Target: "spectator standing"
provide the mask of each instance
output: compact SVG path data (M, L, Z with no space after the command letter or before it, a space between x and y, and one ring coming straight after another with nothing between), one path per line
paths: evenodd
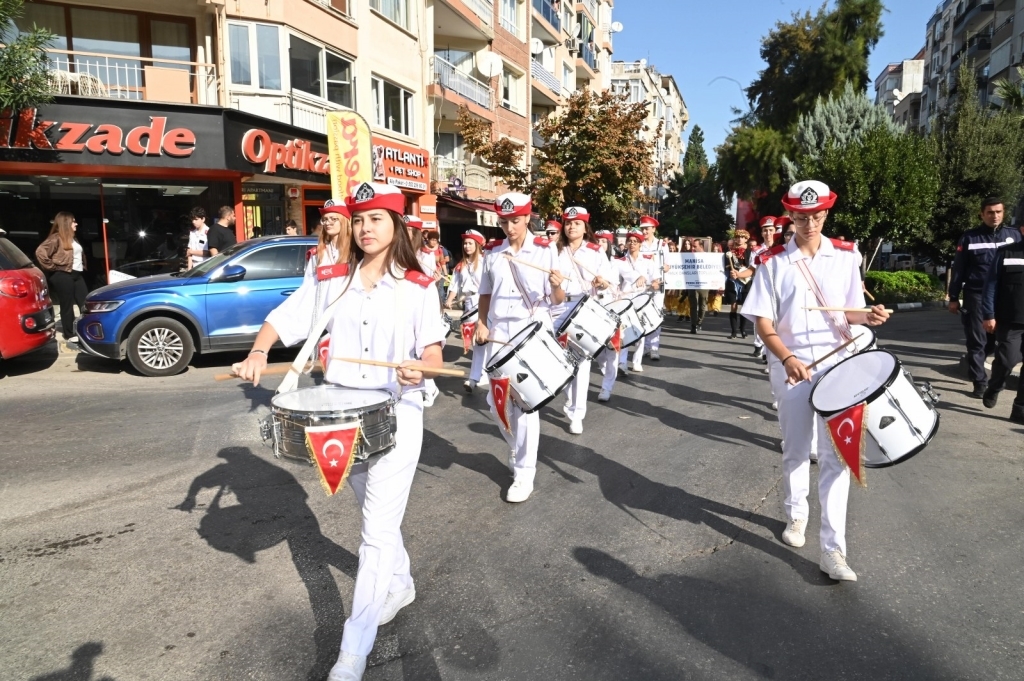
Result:
M983 399L988 383L985 367L985 358L995 350L995 337L985 332L983 308L984 289L1001 247L1021 241L1021 232L1011 227L1002 225L1004 217L1004 205L999 198L989 197L982 202L980 211L981 225L964 233L957 245L956 254L951 270L948 308L951 313L960 315L966 338L968 374L974 388L971 397Z
M41 268L49 274L50 285L58 298L61 318L62 335L65 341L74 343L78 341L74 326L75 317L74 306L78 306L80 311L84 311L87 288L83 277L86 267L83 248L75 237L78 223L70 212L59 212L55 218L49 235L36 250L36 256Z
M707 309L709 291L705 289L690 289L688 295L690 314L690 333L695 335L701 328ZM692 248L694 253L705 253L704 249L703 242L699 239L692 240Z
M665 313L666 317L670 314L674 314L679 315L679 312L682 300L685 296L685 292L678 289L666 290L665 295ZM669 253L679 253L679 248L677 242L670 240L666 244Z
M236 220L235 211L230 206L222 206L218 212L218 219L216 223L210 227L207 236L207 248L211 257L218 254L237 242L234 231Z
M202 207L194 207L189 214L191 225L186 253L187 269L190 269L207 259L210 255L207 243L209 227L206 223L207 214Z
M1024 353L1024 240L999 249L999 254L992 268L984 290L983 305L984 330L988 333L995 333L998 343L990 381L983 397L983 405L990 410L996 406L998 398L1013 367L1020 362ZM1010 420L1019 423L1024 423L1024 378L1018 380L1018 391L1011 410Z
M299 229L297 224L295 220L289 219L285 224L285 230L284 232L286 236L295 236L299 235Z

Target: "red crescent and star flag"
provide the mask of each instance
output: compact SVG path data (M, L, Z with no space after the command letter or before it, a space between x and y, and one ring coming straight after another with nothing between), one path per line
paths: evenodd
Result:
M507 433L511 433L511 429L508 414L510 377L494 378L493 376L490 380L490 385L491 393L495 409Z
M330 335L326 335L318 342L317 349L317 355L324 373L326 374L328 364L330 356L330 352L329 348L330 344Z
M349 473L354 460L354 448L360 435L359 422L321 426L310 426L305 428L306 444L310 458L319 472L321 481L328 496L333 496L343 485Z
M461 328L462 337L464 344L464 350L467 354L472 347L472 343L475 332L476 322L472 322L470 323L462 323Z
M621 352L622 346L622 327L620 326L616 328L616 329L614 334L610 340L609 343L612 349L617 353Z
M838 457L849 469L860 486L866 487L865 472L863 463L866 443L867 409L866 403L860 403L826 419L831 439Z

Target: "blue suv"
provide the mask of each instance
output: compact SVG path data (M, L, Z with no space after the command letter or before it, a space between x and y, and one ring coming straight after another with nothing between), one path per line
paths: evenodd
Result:
M85 309L76 326L81 348L89 354L114 360L128 358L135 369L147 376L167 376L179 373L187 367L195 352L206 353L249 349L266 316L302 284L307 251L317 243L315 237L277 236L250 240L233 246L188 271L132 279L103 287L87 295Z

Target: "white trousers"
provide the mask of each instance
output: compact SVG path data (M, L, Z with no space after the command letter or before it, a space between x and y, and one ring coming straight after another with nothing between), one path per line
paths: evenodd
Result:
M472 363L469 378L473 382L485 384L490 380L484 372L484 368L491 355L492 344L487 344L480 346L474 343L472 350Z
M540 429L539 411L529 414L522 411L510 397L508 409L509 423L511 427L511 434L507 431L498 416L494 405L492 392L488 392L487 400L491 413L510 449L509 463L513 470L514 480L532 484L535 478Z
M353 490L362 516L361 541L358 566L350 615L344 625L341 650L354 655L368 655L373 647L381 614L388 593L401 591L413 587L409 556L405 549L400 529L421 451L423 435L423 406L419 391L410 394L396 406L398 426L395 449L387 454L353 465L348 481Z
M612 392L617 379L617 366L619 359L619 353L616 353L613 349L605 348L596 360L602 366L603 370L602 391Z
M848 495L850 486L850 471L842 464L833 448L823 419L815 413L809 402L811 390L824 371L820 369L812 379L793 386L787 385L785 369L773 357L770 375L773 390L778 402L778 414L783 437L783 465L784 505L789 519L808 519L809 513L808 499L810 484L810 454L813 446L818 456L818 491L821 510L820 544L822 550L839 550L847 556L845 537Z
M650 351L660 351L661 326L659 328L644 338L644 342L640 345ZM658 310L664 314L665 291L658 291L653 293L653 303Z
M619 363L623 368L627 368L628 354L632 349L633 355L633 365L642 367L642 363L646 341L646 338L640 340L633 346L629 348L624 348L620 351L619 358Z
M568 419L581 421L585 418L587 410L587 400L590 382L590 376L592 360L585 360L580 362L576 376L567 389Z

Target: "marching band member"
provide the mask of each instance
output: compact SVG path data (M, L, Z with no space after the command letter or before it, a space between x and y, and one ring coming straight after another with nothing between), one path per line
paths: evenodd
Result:
M783 472L785 507L790 522L782 537L789 546L802 547L808 518L809 469L812 445L817 451L819 468L818 488L821 508L820 569L836 580L856 581L856 573L847 565L845 531L850 472L832 447L825 422L810 406L810 392L823 372L843 359L842 354L828 358L811 373L807 365L823 358L847 339L850 324L882 325L889 317L882 305L859 312L836 313L812 311L807 307L826 306L863 309L865 305L854 244L822 237L822 228L836 197L823 182L805 180L793 186L781 201L793 217L796 235L788 244L776 246L763 257L742 313L752 321L772 356L770 378L778 401L778 414L783 436Z
M424 224L421 218L415 215L403 215L403 221L415 249L416 257L422 271L436 282L441 277L441 273L436 252L425 246L424 233ZM434 379L426 379L426 388L423 393L423 399L426 407L432 407L439 393Z
M338 361L331 362L324 377L328 383L356 389L387 390L398 397L396 445L392 451L369 461L353 463L349 479L362 515L361 544L350 617L345 622L339 658L327 681L357 681L362 678L379 626L392 620L399 610L416 599L409 558L402 542L401 525L420 454L423 431L423 367L442 367L442 347L447 330L440 313L440 305L433 279L420 270L413 245L403 225L404 196L390 185L364 183L358 186L347 202L352 214L353 270L332 280L331 295L339 299L330 319L331 355L400 363L398 370ZM298 296L298 291L270 314L247 360L234 366L235 373L256 385L266 365L266 353L277 335L288 346L299 342L308 335L310 318L317 303L312 296Z
M656 293L660 288L659 273L655 271L653 254L642 254L640 250L644 235L638 231L631 231L626 234L626 254L621 258L617 259L619 286L622 296L627 298L641 294L650 289ZM636 345L633 356L632 371L642 373L642 360L646 343L642 338ZM628 348L623 348L620 353L619 366L623 373L627 373Z
M656 237L656 232L660 223L655 217L645 215L640 220L640 227L644 237L640 247L640 252L653 261L652 273L656 276L650 282L659 281L659 286L653 287L654 303L657 309L664 314L665 291L660 285L663 273L669 269L665 262L665 255L668 251L667 245ZM652 360L656 361L660 360L660 348L661 326L646 337L643 343L646 349L644 353L649 353Z
M751 264L749 268L749 274L751 277L760 261L761 256L768 252L773 247L776 231L776 223L783 219L772 216L765 216L760 223L760 230L762 238L762 244L751 250ZM767 364L767 359L763 344L760 337L755 330L754 339L754 349L752 356L761 358Z
M483 261L482 250L486 240L480 232L471 229L462 235L463 243L463 258L455 268L452 284L447 298L446 307L451 308L453 302L457 300L462 303L464 312L478 306L480 285L483 271ZM490 344L478 347L474 342L472 352L472 362L470 375L464 383L465 391L471 393L479 383L487 386L488 378L483 372L483 368L490 355Z
M725 302L730 304L730 321L731 331L730 340L737 337L737 320L741 337L746 339L746 317L738 315L738 309L743 304L750 289L751 279L753 272L751 265L752 259L748 248L749 234L746 229L737 229L734 234L734 245L726 254L725 258L730 280L726 282L725 297Z
M571 313L584 295L595 295L611 287L608 281L610 264L607 258L602 254L589 225L590 216L588 211L581 207L570 207L565 210L563 216L564 226L558 236L559 270L570 274L565 283L565 302L552 310L556 328L560 326L563 317ZM582 434L587 407L586 403L590 380L591 359L579 362L577 373L568 390L567 401L563 411L570 421L569 432L573 434Z
M558 255L554 246L544 237L531 238L529 227L532 204L531 196L519 193L508 193L496 198L494 209L507 239L496 242L485 257L479 303L479 319L476 330L476 343L483 344L490 340L507 341L533 321L538 321L551 330L552 324L550 308L564 303L563 277L558 269ZM500 428L510 448L509 465L515 479L507 493L506 500L511 503L525 502L533 492L540 430L539 413L525 414L510 398L509 403L511 434ZM489 393L487 400L496 421L501 422L496 409L493 394Z
M600 230L594 234L603 257L605 270L609 287L597 292L597 296L600 303L605 306L614 300L618 294L618 282L619 278L616 264L613 258L615 245L615 233L608 230ZM605 348L598 357L600 371L603 377L601 390L598 396L598 402L608 402L617 379L617 370L619 353L611 348Z

